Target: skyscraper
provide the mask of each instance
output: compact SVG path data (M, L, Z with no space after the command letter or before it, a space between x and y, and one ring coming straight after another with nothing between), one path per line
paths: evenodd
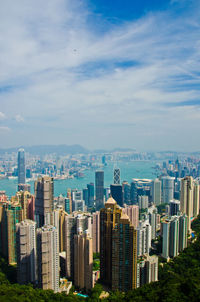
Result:
M130 184L126 181L125 180L122 184L123 196L123 203L129 205L130 205L130 196L131 188Z
M88 205L89 207L93 207L94 203L94 183L89 183L91 184L87 184L88 192Z
M155 179L152 183L152 199L153 203L156 203L154 204L159 205L161 202L161 181L159 179Z
M137 284L137 232L134 228L130 223L130 219L126 214L122 214L121 219L120 217L119 223L115 224L113 231L112 238L112 290L128 291L136 288Z
M65 241L66 261L66 272L67 278L69 278L74 281L74 257L75 253L74 246L74 236L77 235L77 232L80 227L83 231L83 232L88 229L90 234L92 233L91 216L90 214L83 214L77 213L73 212L75 213L65 216Z
M55 292L59 292L59 245L58 232L56 228L50 225L46 225L41 228L37 229L37 248L38 270L38 284L40 288L45 289L51 289Z
M19 149L18 152L18 184L25 184L26 180L25 162L25 154L24 149Z
M112 231L115 226L116 223L119 223L120 217L121 217L122 209L118 206L116 202L113 198L109 198L105 204L105 208L100 209L100 275L102 282L104 282L107 286L112 287Z
M114 171L114 177L113 181L114 179L114 184L116 184L120 185L120 169L119 168L115 168Z
M118 184L116 184L112 185L114 184L110 185L111 197L112 195L113 199L117 202L118 206L119 204L122 208L123 204L123 200L122 185Z
M42 177L39 177L37 181L35 183L35 217L37 224L38 227L40 227L47 224L52 224L52 217L53 205L54 193L53 178L46 176Z
M4 256L8 259L8 263L11 264L16 264L17 262L16 247L16 223L18 223L23 220L22 219L23 215L23 211L19 203L14 203L13 204L9 204L4 207L2 223L1 222L1 227L3 234L2 233L3 240L3 244L2 251Z
M96 208L97 210L101 209L104 205L104 171L96 171L95 174L95 186L96 204Z
M127 214L131 222L131 224L135 227L133 228L137 228L139 223L139 206L137 205L129 205L131 206L126 206L126 207L122 209L123 213Z
M92 228L92 232L93 246L93 253L99 253L100 251L100 212L98 211L92 214L93 219Z
M92 272L93 264L93 254L92 239L89 234L88 230L87 230L83 232L82 228L80 228L79 227L78 234L74 236L74 285L82 289L86 289L87 290L92 288L93 286L93 270Z
M187 215L188 219L188 223L187 225L189 231L191 228L191 217L193 217L193 202L194 192L193 188L194 188L193 178L190 176L186 176L185 178L181 179L180 199L180 210L182 213Z
M35 284L37 280L37 271L36 248L36 222L35 222L31 220L25 220L21 222L16 224L16 238L17 260L17 279L19 284L26 284L31 283Z
M174 197L174 177L173 177L166 176L162 177L162 187L163 199L163 203L169 203Z

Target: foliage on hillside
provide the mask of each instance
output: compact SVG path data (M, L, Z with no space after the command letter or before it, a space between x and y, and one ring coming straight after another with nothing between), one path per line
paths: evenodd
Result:
M194 301L199 301L200 293L200 216L192 223L192 227L196 234L196 240L177 257L160 267L159 272L159 281L154 283L148 284L142 287L127 293L115 292L111 292L109 297L102 301L122 301L126 302L130 301L135 302L152 302L157 301L162 302L178 301L182 302L187 301L193 302ZM17 284L12 284L15 280L16 275L15 268L9 267L4 259L0 257L0 301L23 301L29 302L40 301L60 301L58 302L67 301L100 301L99 296L102 290L101 285L97 284L94 289L91 290L90 295L86 300L75 296L71 293L67 296L64 294L54 294L51 290L46 291L39 289L35 289L31 286L21 286Z
M187 248L177 257L176 257L168 263L164 264L159 270L159 279L160 281L149 284L135 290L129 292L125 294L119 292L111 293L109 297L104 301L117 301L148 302L157 301L162 302L178 301L182 302L187 301L199 301L200 293L200 216L192 222L192 227L196 234L196 241Z

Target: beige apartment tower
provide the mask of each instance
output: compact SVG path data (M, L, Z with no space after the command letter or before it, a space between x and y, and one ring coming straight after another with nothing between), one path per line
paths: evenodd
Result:
M37 230L37 248L38 270L38 283L39 287L46 290L51 288L55 292L59 292L59 264L58 233L57 229L53 226L47 225Z
M93 252L92 239L88 231L83 232L81 227L80 229L79 227L78 234L74 236L74 285L82 289L84 288L87 290L91 289L93 286L93 273L92 269L93 265Z
M93 217L92 230L93 249L93 253L99 253L100 251L100 212L98 211L92 214Z
M37 279L37 271L36 248L36 222L28 219L16 224L16 238L17 260L17 279L19 284L26 284L31 283L35 284Z

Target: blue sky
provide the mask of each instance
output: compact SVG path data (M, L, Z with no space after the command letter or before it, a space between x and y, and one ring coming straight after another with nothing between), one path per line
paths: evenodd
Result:
M8 0L2 0L0 4L0 33L0 138L2 147L42 144L81 144L89 149L123 147L131 147L140 150L182 150L187 151L200 150L200 144L197 138L200 131L200 71L200 0L182 0L143 0L123 0L86 0L53 0L43 1L35 0L15 2Z

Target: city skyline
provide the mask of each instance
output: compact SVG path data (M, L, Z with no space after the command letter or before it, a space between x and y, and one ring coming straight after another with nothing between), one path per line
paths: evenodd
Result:
M44 2L34 1L15 3L3 0L0 5L1 28L2 38L0 42L1 58L0 91L0 137L3 147L44 144L60 144L65 143L70 145L78 143L90 149L125 147L136 148L140 150L174 150L195 151L200 149L198 141L193 138L198 135L200 129L199 120L199 35L200 31L199 16L200 2L180 0L146 1L114 1L110 1L88 0L83 3L79 0L69 1L60 0Z

